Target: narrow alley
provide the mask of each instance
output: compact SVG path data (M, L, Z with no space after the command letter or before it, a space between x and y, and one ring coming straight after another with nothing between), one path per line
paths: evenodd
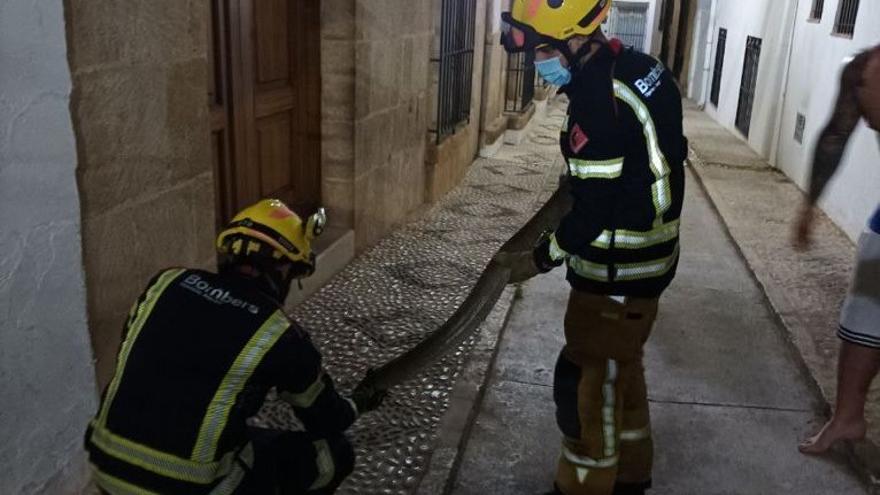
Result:
M0 495L252 495L302 493L362 495L880 495L880 195L880 0L127 0L123 2L0 0L0 445Z

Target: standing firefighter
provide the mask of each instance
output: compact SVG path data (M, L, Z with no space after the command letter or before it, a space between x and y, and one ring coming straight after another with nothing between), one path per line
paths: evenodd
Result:
M377 408L385 393L365 386L358 386L350 400L335 392L333 381L322 369L321 356L305 331L285 315L281 308L292 281L313 274L315 261L311 243L326 223L321 210L305 223L279 200L264 200L238 214L216 240L220 255L219 274L193 269L169 269L158 273L134 305L128 318L114 377L106 389L99 412L87 428L86 441L97 485L107 494L207 494L332 493L353 468L354 452L343 434L360 413ZM272 386L293 407L307 431L285 432L247 427L245 419L257 413Z
M573 207L561 220L556 231L542 240L533 252L507 256L497 261L511 267L514 282L566 263L572 289L564 323L566 342L557 362L554 381L557 422L564 436L553 493L572 495L640 494L650 487L653 451L642 355L657 313L659 297L674 277L679 257L679 219L683 201L684 179L683 165L687 148L682 132L681 96L670 73L655 59L622 46L619 40L608 40L599 28L611 8L611 0L514 0L511 11L502 15L506 25L502 40L508 52L535 51L537 72L547 81L558 86L570 99L567 119L559 141L570 171L568 181L573 197Z

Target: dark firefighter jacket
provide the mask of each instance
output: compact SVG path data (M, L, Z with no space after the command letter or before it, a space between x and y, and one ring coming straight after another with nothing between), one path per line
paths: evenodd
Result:
M354 404L336 393L332 379L322 371L321 356L304 331L288 318L272 300L256 290L250 282L233 275L220 275L199 270L171 269L158 274L132 308L126 326L115 375L106 389L99 412L90 424L85 439L97 482L107 493L172 493L176 494L233 493L253 460L253 448L248 442L245 420L259 410L270 387L277 387L282 398L292 405L308 431L337 433L350 427L357 414Z
M679 255L679 221L683 200L684 180L683 163L687 155L687 145L682 130L681 96L673 77L656 59L629 49L622 49L619 41L613 40L572 76L572 81L562 89L570 99L567 119L560 136L562 152L567 162L574 203L572 210L565 216L551 239L550 257L558 261L565 260L568 267L567 277L573 288L592 293L638 297L658 297L674 277Z

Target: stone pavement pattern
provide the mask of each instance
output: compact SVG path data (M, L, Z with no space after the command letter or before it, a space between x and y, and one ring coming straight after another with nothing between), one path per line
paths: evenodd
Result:
M734 136L691 103L685 102L685 126L693 151L691 158L695 171L738 247L783 323L809 374L818 386L828 405L832 404L836 395L837 356L840 342L836 335L840 307L848 289L855 258L854 244L825 214L818 215L812 250L802 253L792 249L791 234L797 209L803 200L803 194L789 179L762 159L740 139ZM855 460L861 470L880 481L880 380L875 380L867 405L869 432L867 440L842 449ZM818 429L826 418L822 415L816 418L812 430Z
M801 456L795 448L820 404L803 375L775 317L703 193L690 174L683 224L682 261L678 276L662 300L660 316L645 353L657 455L653 495L795 495L856 494L867 493L856 475L840 462ZM555 424L552 385L553 366L563 341L561 325L569 292L562 269L524 284L522 299L515 302L502 338L494 371L450 490L456 495L537 494L550 489L559 450L559 434Z
M461 185L437 203L355 260L328 284L291 313L308 330L324 355L325 365L342 390L350 390L368 368L381 365L409 349L442 324L462 302L494 252L525 223L555 189L561 168L555 141L565 114L558 107L537 118L526 146L505 146L495 159L477 159ZM476 339L472 338L440 362L405 384L393 388L385 404L378 411L362 416L349 432L358 454L357 468L338 493L406 494L413 491L424 474L437 441L436 429L448 406L451 390ZM288 429L300 428L297 420L287 405L271 397L253 424Z

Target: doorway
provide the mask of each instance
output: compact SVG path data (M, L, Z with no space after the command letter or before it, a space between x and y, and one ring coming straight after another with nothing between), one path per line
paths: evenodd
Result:
M224 225L237 211L263 198L270 197L279 198L303 216L319 206L321 199L321 88L320 63L320 2L290 2L286 0L210 0L211 24L209 43L209 97L218 227Z

